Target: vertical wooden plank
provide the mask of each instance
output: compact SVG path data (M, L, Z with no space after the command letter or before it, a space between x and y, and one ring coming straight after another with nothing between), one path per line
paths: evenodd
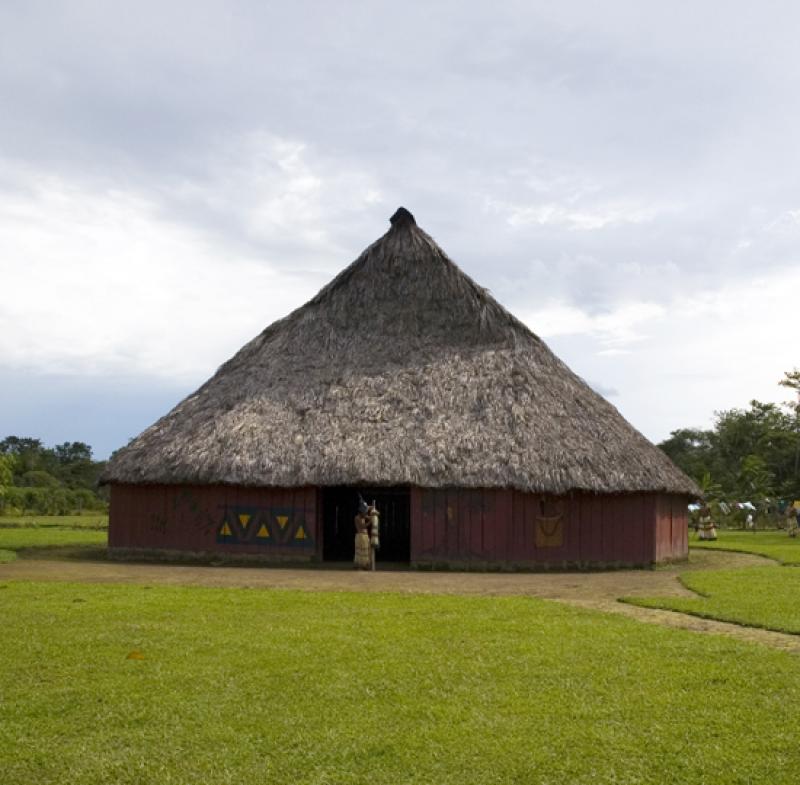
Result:
M315 543L314 556L315 560L321 561L323 556L322 545L322 531L319 522L317 512L317 492L315 488L307 486L303 489L304 491L303 502L304 516L312 534Z
M447 488L436 488L436 519L439 523L439 526L444 533L446 545L445 552L449 561L458 561L460 556L460 551L458 539L458 530L453 519L449 518L447 514Z
M131 496L131 511L134 519L132 528L131 547L147 547L147 543L145 537L142 502L143 495L150 486L136 486Z
M657 560L660 561L668 556L665 540L665 500L663 495L659 494L657 498L658 519L657 530Z
M419 507L419 492L417 486L411 486L409 493L409 531L410 561L412 565L418 561L422 546L422 540L420 524Z
M409 493L409 528L410 550L410 561L412 565L420 560L420 555L423 549L424 541L421 524L420 491L417 486L411 486Z
M523 492L514 489L511 493L511 518L504 546L504 550L500 557L505 561L512 561L512 554L515 553L517 548L522 548L518 544L522 527L522 502Z
M570 528L573 533L573 559L582 565L585 561L584 554L584 549L583 532L579 506L574 493L568 493L563 498L563 503L564 514Z
M491 522L484 529L484 549L487 561L495 563L502 561L503 545L508 528L511 524L512 510L512 491L508 489L500 489L496 493L495 513Z
M453 561L459 561L463 560L461 549L461 538L457 523L452 514L452 509L448 515L450 489L439 489L437 496L437 515L445 532L448 558ZM468 538L468 531L466 535Z
M126 510L124 518L126 522L124 541L124 547L136 547L138 536L137 501L135 493L135 487L131 485L126 486Z
M465 524L466 537L465 548L465 557L477 562L484 561L484 528L485 524L484 507L484 496L485 490L480 488L464 489L461 493L460 506Z
M535 531L539 500L538 495L532 494L524 494L523 499L523 523L520 544L520 550L513 555L514 562L522 562L531 560L540 561L541 555L535 544Z
M601 563L609 562L613 556L612 548L608 547L614 544L609 541L611 536L607 533L602 513L602 506L599 501L598 497L594 494L590 494L587 498L590 507L591 525L596 531L595 535L598 546L598 561Z
M630 498L624 497L623 501L630 507L632 515L631 528L632 547L631 548L631 564L638 565L642 565L647 563L647 558L646 549L644 545L644 531L646 524L646 510L644 496L643 494L633 494Z
M642 563L649 564L655 560L655 518L653 510L653 494L645 493L642 496Z
M599 563L602 559L602 545L601 532L595 524L592 513L591 500L589 496L585 493L581 493L578 500L582 531L583 550L586 555L586 561L593 564Z
M427 488L423 488L420 493L421 499L421 514L422 524L426 540L425 557L429 560L436 560L439 556L439 543L436 529L435 506L435 501L432 489Z

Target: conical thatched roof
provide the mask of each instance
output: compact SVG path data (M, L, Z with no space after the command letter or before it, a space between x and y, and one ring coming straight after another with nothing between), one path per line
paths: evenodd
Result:
M505 487L555 493L578 489L600 492L666 491L698 495L698 488L609 404L554 356L544 343L460 270L416 223L403 207L393 216L391 229L305 305L267 328L220 368L211 379L112 458L104 482L217 484L280 486L359 484L483 487Z

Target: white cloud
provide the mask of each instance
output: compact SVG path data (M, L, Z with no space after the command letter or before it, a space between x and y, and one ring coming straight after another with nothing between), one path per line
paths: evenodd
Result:
M777 384L784 372L800 364L800 327L796 305L800 288L800 266L745 281L729 281L714 291L672 299L663 303L623 304L598 317L558 301L528 315L525 319L578 374L620 391L614 402L628 419L654 440L664 439L675 428L695 426L710 427L713 411L746 406L751 399L780 402L787 398L786 391Z
M363 218L364 211L383 202L382 194L373 177L345 161L326 160L304 142L285 139L263 131L251 131L233 138L206 154L201 175L172 182L167 177L160 189L167 199L183 205L191 212L206 210L234 226L236 235L262 247L285 250L290 245L293 254L282 263L295 265L310 253L329 255L334 251L345 253L352 252L337 244L335 233L329 231L341 221Z
M561 226L571 230L590 231L623 224L638 224L651 221L657 213L654 208L622 203L601 205L594 208L576 209L557 203L545 203L530 205L507 205L507 222L513 227L531 224Z
M569 335L583 335L591 337L604 347L603 354L622 353L627 345L645 340L647 336L640 328L644 325L662 317L665 312L665 307L656 303L642 302L629 302L618 305L608 312L597 314L589 314L577 306L567 304L562 301L555 301L525 316L524 320L540 337L547 338Z
M205 201L213 213L241 211L248 233L266 240L291 237L295 247L287 259L267 245L264 258L228 245L212 231L177 220L156 193L104 188L102 183L79 183L4 162L0 171L7 188L0 190L0 365L43 372L74 374L138 374L179 379L203 377L265 326L311 297L328 279L326 273L293 266L304 258L322 268L342 266L336 245L321 219L322 205L349 177L365 181L361 176L310 165L303 145L270 137L251 140L233 164L211 172L222 178L178 189L178 198ZM374 202L379 197L373 187L363 198ZM346 197L336 202L339 210L348 208Z

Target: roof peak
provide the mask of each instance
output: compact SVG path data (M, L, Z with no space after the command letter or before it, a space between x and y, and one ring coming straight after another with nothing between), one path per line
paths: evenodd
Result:
M390 222L393 228L410 227L416 227L417 224L413 215L409 210L401 206L396 211L390 218Z

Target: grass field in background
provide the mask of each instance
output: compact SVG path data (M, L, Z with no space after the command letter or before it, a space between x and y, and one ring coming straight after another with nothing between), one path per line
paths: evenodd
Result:
M800 537L790 538L784 531L756 532L718 530L718 539L714 541L699 541L690 533L689 545L693 548L699 548L728 550L753 553L766 556L777 560L785 564L800 565Z
M0 516L0 529L7 528L51 528L74 529L108 529L108 515L104 513L86 513L82 515L62 516L39 516L35 515L17 516Z
M247 783L300 784L392 783L570 783L794 783L800 760L796 726L800 673L793 655L716 636L703 636L532 599L23 583L0 583L0 696L4 710L0 733L0 781L19 784Z
M16 557L16 551L28 548L45 548L83 546L87 545L96 546L105 546L107 542L107 531L96 529L58 529L50 527L43 528L0 528L0 563L11 561ZM0 772L0 785L2 785L2 776Z
M702 617L796 634L800 634L800 568L776 566L741 569L686 573L680 577L686 587L705 596L698 598L671 597L665 598L626 598L627 602L638 605L677 611Z

